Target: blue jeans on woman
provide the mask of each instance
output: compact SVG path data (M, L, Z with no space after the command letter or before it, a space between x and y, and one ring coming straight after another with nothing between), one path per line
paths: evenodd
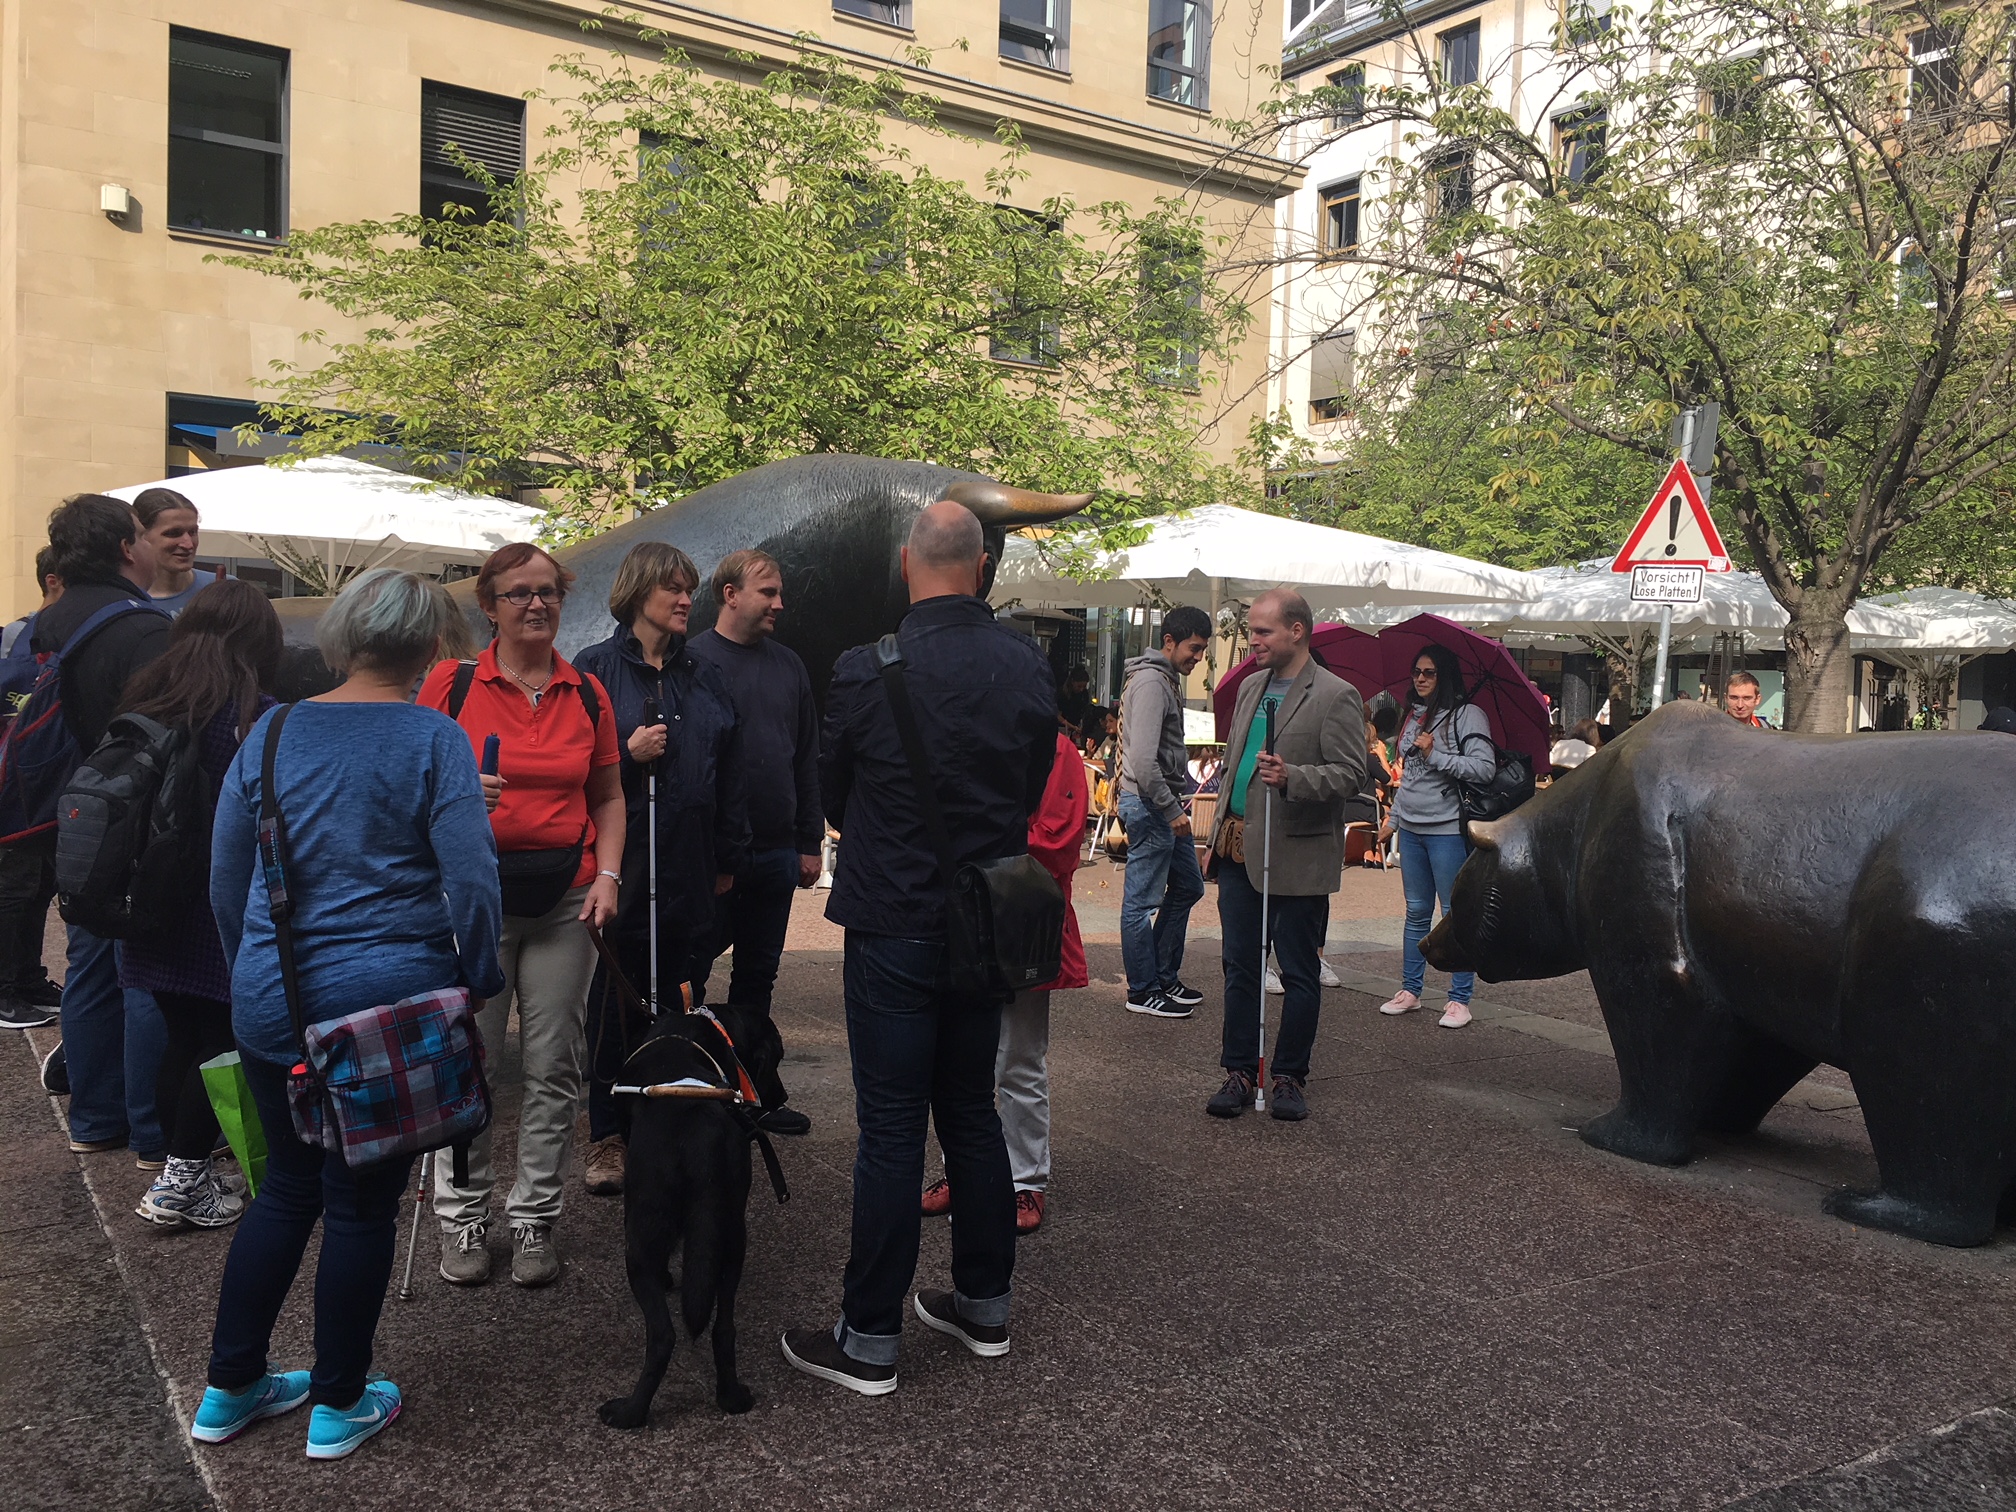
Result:
M1462 834L1422 834L1400 827L1398 837L1406 912L1403 934L1403 989L1418 996L1423 988L1426 964L1419 945L1431 930L1437 898L1446 916L1456 875L1469 854L1469 844ZM1451 1002L1468 1004L1474 989L1474 973L1453 973L1448 996Z
M236 1392L260 1380L267 1368L271 1335L318 1219L324 1230L315 1281L315 1357L310 1380L310 1401L347 1410L362 1397L372 1358L374 1335L394 1263L398 1217L414 1160L408 1155L358 1169L294 1135L282 1069L247 1055L242 1064L268 1142L268 1161L259 1193L237 1225L222 1276L207 1384Z

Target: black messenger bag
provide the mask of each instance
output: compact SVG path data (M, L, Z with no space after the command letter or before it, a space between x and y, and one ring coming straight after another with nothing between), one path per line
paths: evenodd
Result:
M1041 863L1027 853L989 861L957 864L910 701L896 635L882 636L876 649L880 672L912 774L946 894L947 940L953 990L1003 1004L1019 991L1040 986L1060 975L1065 902L1061 888Z

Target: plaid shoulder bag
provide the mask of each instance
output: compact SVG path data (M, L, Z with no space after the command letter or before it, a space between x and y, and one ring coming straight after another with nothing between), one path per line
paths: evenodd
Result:
M468 1144L491 1122L491 1100L484 1072L484 1051L467 988L448 988L308 1025L302 1007L291 926L294 903L288 880L288 851L276 786L276 756L289 705L276 710L264 738L258 843L288 1009L303 1058L288 1074L288 1096L295 1132L302 1141L337 1154L352 1168L433 1149L452 1147L455 1184L466 1185Z

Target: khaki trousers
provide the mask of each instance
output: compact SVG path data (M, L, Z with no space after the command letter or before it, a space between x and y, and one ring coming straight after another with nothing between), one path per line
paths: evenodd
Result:
M554 1223L561 1213L566 1164L582 1094L587 991L595 964L593 945L578 919L588 888L569 889L555 909L538 920L506 917L499 946L506 986L485 1004L476 1021L486 1050L486 1070L494 1094L505 1076L504 1052L510 1008L516 998L523 1086L517 1149L517 1174L504 1205L509 1223ZM494 1125L470 1145L468 1188L454 1186L449 1152L436 1152L434 1195L436 1214L445 1229L490 1216L493 1181L490 1153Z

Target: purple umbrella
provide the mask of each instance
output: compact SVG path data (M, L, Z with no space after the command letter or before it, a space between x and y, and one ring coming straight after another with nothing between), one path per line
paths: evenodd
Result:
M1486 713L1493 739L1501 746L1528 754L1536 772L1546 772L1551 742L1546 700L1501 643L1439 616L1424 613L1378 633L1384 686L1395 693L1404 708L1411 689L1411 670L1424 645L1441 644L1455 654L1468 698Z
M1367 700L1376 694L1384 681L1382 656L1374 636L1342 624L1324 624L1314 627L1310 641L1312 655L1324 667L1353 685ZM1228 741L1232 718L1240 685L1256 666L1255 658L1249 655L1219 682L1212 696L1219 743Z

